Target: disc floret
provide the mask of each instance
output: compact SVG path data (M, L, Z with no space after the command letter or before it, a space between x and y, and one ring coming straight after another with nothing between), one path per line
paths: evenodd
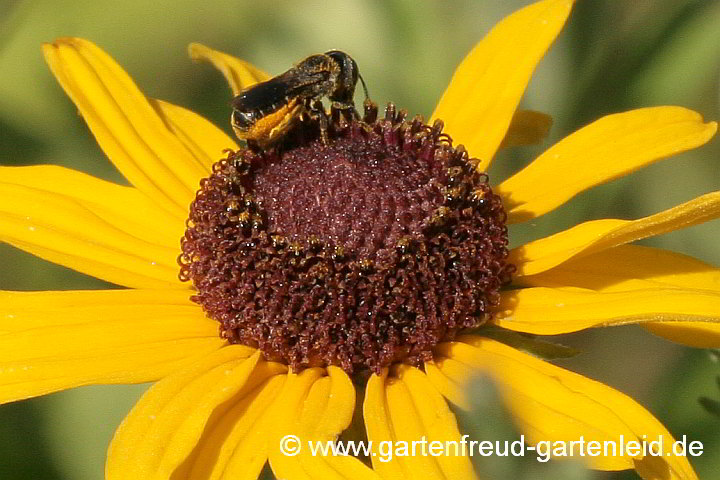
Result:
M317 125L305 121L272 151L238 149L214 165L212 175L204 180L192 205L180 257L182 280L192 280L198 292L193 297L220 326L221 335L230 341L260 348L268 359L284 362L296 370L311 366L338 365L348 372L381 371L385 366L402 361L417 365L432 358L432 348L439 342L452 339L458 331L487 323L499 299L499 288L508 283L513 268L508 262L506 217L500 198L491 191L486 174L477 172L477 160L470 158L462 146L454 147L439 121L428 127L419 116L409 120L390 103L383 118L377 119L377 109L369 105L362 120L331 113L327 142L322 141Z

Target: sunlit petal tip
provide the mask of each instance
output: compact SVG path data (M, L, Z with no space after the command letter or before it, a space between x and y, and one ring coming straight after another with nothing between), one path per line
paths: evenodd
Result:
M532 241L510 251L509 261L517 267L516 276L532 275L546 271L571 259L585 256L642 239L667 233L703 223L720 217L720 190L702 195L684 203L655 214L635 220L604 219L585 222L550 236Z
M558 207L582 191L626 175L665 158L703 145L713 137L717 130L716 122L705 123L700 113L676 105L643 108L606 116L576 131L551 147L523 169L496 187L496 192L502 196L507 210L509 223L518 223L536 218Z
M56 42L45 42L41 44L41 50L46 61L50 66L52 70L53 64L56 60L55 56L55 52L57 48Z
M198 62L202 61L210 63L222 73L226 79L235 95L244 89L256 83L264 81L270 78L270 75L246 61L213 49L198 43L191 43L188 47L188 52L192 60Z
M644 328L653 334L668 340L684 345L697 348L708 349L716 349L720 348L720 317L714 319L716 323L697 321L655 322L649 322L643 325Z
M477 44L455 71L430 120L441 119L445 122L445 130L453 139L456 144L463 144L471 156L482 160L478 168L486 170L507 132L514 113L536 66L561 30L569 15L574 2L569 0L545 0L530 5L511 14L495 26L482 41Z
M76 44L83 41L82 39L75 37L56 37L53 41L49 42L43 42L41 45L43 51L48 51L53 48L55 48L63 44L67 45L71 45Z
M157 207L184 219L186 210L198 186L199 179L207 176L208 168L204 158L196 158L193 151L184 145L126 71L108 54L93 43L82 39L65 37L43 46L46 59L54 76L77 107L104 152L128 181L155 202Z
M709 138L712 138L717 132L718 126L718 122L716 121L711 121L706 123L707 127L707 130Z

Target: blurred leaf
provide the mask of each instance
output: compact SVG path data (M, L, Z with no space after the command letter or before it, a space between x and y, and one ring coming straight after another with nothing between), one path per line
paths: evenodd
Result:
M47 148L47 144L39 137L17 129L9 122L0 117L0 151L2 154L0 161L3 165L26 165L33 162L31 161L44 152Z
M707 412L720 418L720 401L707 397L700 397L698 401L704 407ZM720 375L715 377L716 385L718 388L719 398L720 396ZM717 351L713 351L711 358L715 361L717 361Z
M578 59L578 70L582 73L577 100L573 102L576 109L572 114L586 123L597 117L598 112L605 114L637 106L638 96L628 88L639 78L646 77L645 70L658 57L664 55L673 39L681 38L686 27L692 25L694 20L700 17L711 2L692 0L684 0L675 2L607 2L596 6L586 2L579 2L570 29L577 34L578 43L586 45ZM677 78L679 65L665 65L664 76ZM704 37L716 35L719 30L704 23L705 31L696 33ZM595 24L602 25L606 30L598 33ZM679 87L687 90L688 86L682 82L678 82ZM607 17L607 22L597 22L601 17ZM595 30L596 35L587 35ZM683 51L684 55L690 55L688 51Z
M719 401L705 397L701 397L698 401L704 407L707 412L720 418L720 401Z
M657 413L662 413L661 419L669 430L677 437L684 435L690 440L703 442L703 455L690 459L700 478L713 478L715 473L720 471L720 438L717 434L718 429L716 421L708 421L707 412L697 400L702 397L717 398L718 386L708 380L717 376L717 364L709 360L706 350L688 349L682 361L674 368L665 372L665 377L655 385L655 389L657 393L651 410ZM683 392L675 395L671 392Z
M63 478L54 464L48 448L47 442L43 441L44 435L43 423L38 412L48 403L46 399L36 399L30 401L18 402L0 406L0 471L0 477L4 480L38 479L49 480L59 480Z
M664 39L661 47L637 76L630 88L631 98L646 97L652 102L681 104L691 100L693 95L710 85L717 85L717 77L720 61L720 1L697 1L690 4L674 22L671 30L664 33Z

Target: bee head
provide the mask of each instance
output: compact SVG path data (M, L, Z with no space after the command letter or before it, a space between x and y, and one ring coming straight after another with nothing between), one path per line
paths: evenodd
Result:
M340 73L338 77L338 82L329 97L332 101L353 105L353 98L355 89L359 76L359 72L357 64L349 55L344 52L335 50L324 53L329 57L337 64L340 69Z

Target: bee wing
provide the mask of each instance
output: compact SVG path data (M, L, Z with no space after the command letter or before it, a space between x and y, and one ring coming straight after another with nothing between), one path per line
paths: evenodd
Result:
M267 81L256 84L243 91L233 99L232 104L233 108L240 111L263 111L272 107L286 102L288 98L301 97L311 97L317 95L317 87L328 80L330 75L328 71L315 71L311 72L298 68L294 68Z

